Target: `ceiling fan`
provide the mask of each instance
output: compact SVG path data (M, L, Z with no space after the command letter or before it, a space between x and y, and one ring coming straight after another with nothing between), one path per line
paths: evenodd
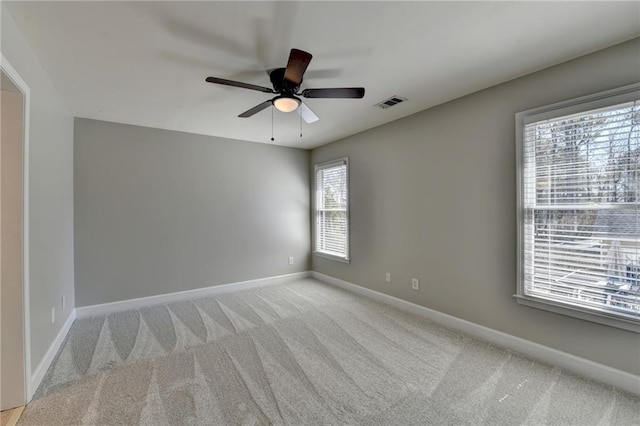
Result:
M318 118L302 101L298 96L306 98L363 98L365 91L363 87L305 89L299 92L300 86L303 80L303 76L312 58L310 53L297 49L291 49L286 68L276 68L269 73L273 89L266 87L230 80L214 77L206 77L207 82L249 89L278 95L273 98L261 103L242 113L237 117L248 118L272 105L281 112L291 112L297 109L302 118L308 123L316 122Z

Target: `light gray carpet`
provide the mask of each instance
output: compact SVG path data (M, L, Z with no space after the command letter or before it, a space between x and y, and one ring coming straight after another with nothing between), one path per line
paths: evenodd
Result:
M174 425L208 424L227 425L277 424L442 425L484 424L489 425L636 425L640 424L640 398L581 378L517 354L471 338L421 318L310 279L295 282L76 321L36 395L21 418L20 425L84 424L89 425L117 424Z

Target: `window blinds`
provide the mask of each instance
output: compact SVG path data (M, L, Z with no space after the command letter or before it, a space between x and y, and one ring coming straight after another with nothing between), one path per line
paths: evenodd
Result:
M545 120L530 122L524 126L523 167L523 208L524 294L585 310L636 321L640 319L640 108L637 101Z
M338 257L342 259L348 259L348 206L347 159L316 166L316 233L315 248L316 252Z

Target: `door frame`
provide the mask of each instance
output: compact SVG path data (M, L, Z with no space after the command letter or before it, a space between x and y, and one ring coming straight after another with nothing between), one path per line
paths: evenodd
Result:
M22 238L23 250L22 257L22 270L23 304L22 308L23 324L24 363L25 395L24 400L25 404L30 401L35 391L32 386L30 323L29 269L29 151L30 109L30 88L8 61L5 56L1 54L0 70L10 79L23 95L23 130L22 153L23 164L22 173L22 201L23 199Z

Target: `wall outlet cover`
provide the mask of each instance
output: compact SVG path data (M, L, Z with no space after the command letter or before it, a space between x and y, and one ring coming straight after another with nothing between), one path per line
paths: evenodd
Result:
M415 278L412 278L412 289L415 290L419 290L419 279Z

